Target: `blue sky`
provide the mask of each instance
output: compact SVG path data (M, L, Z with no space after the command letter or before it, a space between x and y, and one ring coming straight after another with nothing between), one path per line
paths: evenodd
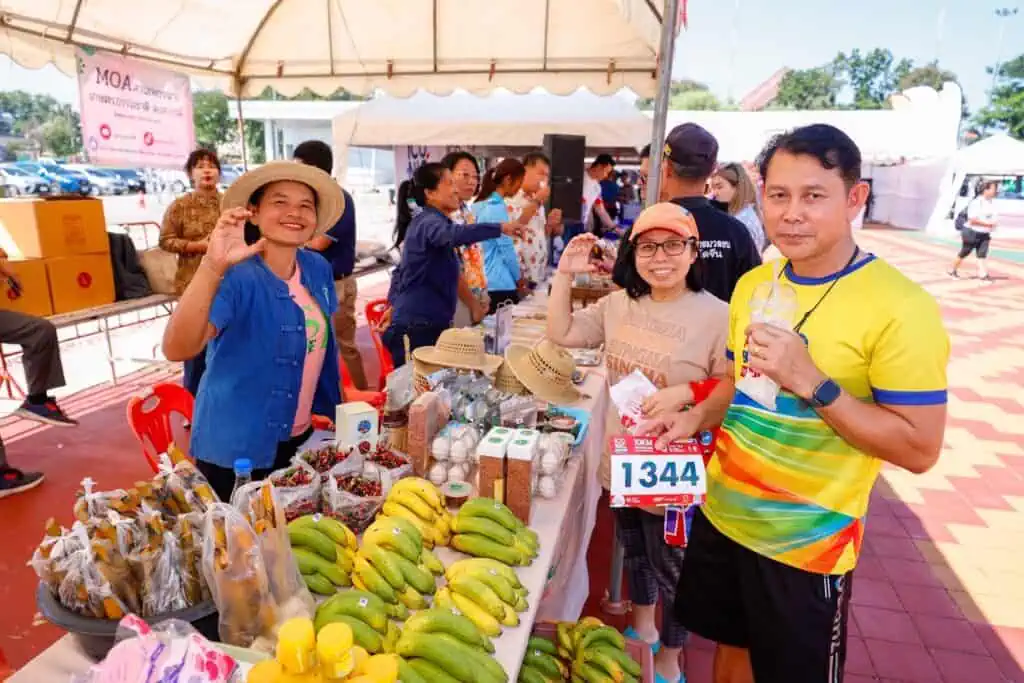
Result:
M907 57L922 63L938 58L942 66L957 73L963 83L971 110L976 110L985 103L991 79L984 69L996 61L999 21L1006 22L1002 59L1024 52L1024 0L1019 15L1008 19L996 19L994 9L1013 5L1014 0L772 0L689 0L689 30L679 38L673 72L674 78L690 78L708 83L720 97L741 97L781 67L807 68L829 61L837 52L888 46L897 57ZM51 94L64 102L73 102L78 98L74 83L51 67L38 71L26 71L0 56L0 88L26 90Z

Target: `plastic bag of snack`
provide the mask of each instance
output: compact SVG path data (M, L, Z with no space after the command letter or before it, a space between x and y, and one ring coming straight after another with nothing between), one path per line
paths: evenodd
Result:
M104 517L107 512L112 510L125 515L133 515L137 510L140 502L138 496L121 489L105 492L95 492L95 482L89 477L82 479L82 488L77 492L73 510L76 519L84 523L94 519Z
M175 464L167 454L161 456L158 474L154 477L153 486L154 493L161 506L168 514L177 515L195 511L202 512L219 500L204 476L195 467L189 460L180 460Z
M354 448L339 448L333 441L323 443L314 448L301 452L296 458L312 468L320 475L321 481L325 481L330 470L335 466L346 460L353 452Z
M281 501L282 491L274 486L269 479L251 484L239 490L236 501L256 535L267 576L271 594L277 604L279 621L298 616L312 618L315 612L315 602L303 581L290 546L284 509Z
M182 556L183 574L185 578L185 597L191 606L210 598L210 594L202 573L202 562L204 517L202 513L195 512L177 517L174 531L180 544Z
M334 468L322 490L323 513L340 521L357 533L361 533L369 526L384 503L384 493L383 486L376 468L365 469L362 456L357 454Z
M100 572L95 561L93 550L88 539L84 526L77 525L68 533L75 538L76 548L60 561L59 567L62 577L57 592L57 596L62 605L68 609L85 616L104 619L119 619L126 614L126 607L115 594L109 582Z
M142 609L143 616L150 617L184 609L192 605L188 596L188 584L194 580L188 575L192 572L186 565L183 552L179 538L172 531L168 530L163 533L160 545L144 551L143 566L146 572L145 579L145 591Z
M286 468L274 471L268 478L276 490L277 499L283 507L285 518L289 522L299 517L320 512L320 499L321 475L302 459L297 458ZM238 502L244 488L250 497L253 491L259 487L259 482L254 482L251 488L247 485L238 491L232 501L234 505L243 511L247 510L243 503Z
M256 534L241 512L226 503L213 504L206 514L203 536L203 573L219 613L219 634L222 642L243 647L257 647L266 651L272 647L277 621L276 605L270 592L269 582Z
M115 543L108 540L94 539L91 544L93 559L97 570L110 586L113 593L129 612L139 613L143 603L140 598L140 584L133 572L126 555L121 554Z

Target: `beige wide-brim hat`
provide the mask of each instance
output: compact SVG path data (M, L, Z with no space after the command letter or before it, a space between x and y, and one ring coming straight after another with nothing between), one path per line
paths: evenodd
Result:
M504 393L515 395L526 395L530 393L528 389L521 383L512 371L508 363L504 361L495 373L494 384L495 388Z
M572 355L565 348L543 338L532 347L513 344L506 349L505 360L516 377L533 395L549 403L562 404L575 403L582 396L572 382L575 365Z
M415 349L412 353L414 360L438 366L449 368L476 370L492 376L503 362L501 357L485 353L484 339L480 332L464 328L450 328L442 332L435 345Z
M345 206L345 198L341 188L330 175L316 167L294 161L272 161L245 173L236 179L225 192L222 201L222 210L248 206L251 196L259 189L271 183L282 181L293 181L307 185L315 192L317 200L317 223L316 234L322 234L332 227L341 219Z

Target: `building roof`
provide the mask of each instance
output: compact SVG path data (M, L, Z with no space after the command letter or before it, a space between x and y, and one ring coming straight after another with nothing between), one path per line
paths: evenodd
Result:
M770 104L778 95L780 85L783 79L792 70L787 67L782 67L766 80L749 92L746 96L742 98L739 104L740 111L758 111L762 110Z

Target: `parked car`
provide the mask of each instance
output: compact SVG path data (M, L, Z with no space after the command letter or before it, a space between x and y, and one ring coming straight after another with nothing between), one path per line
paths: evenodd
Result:
M93 194L102 195L118 195L126 193L126 184L115 174L109 171L91 166L78 164L67 164L63 167L72 172L76 172L85 176L93 189Z
M0 167L0 185L5 185L9 188L8 192L15 196L23 196L46 195L59 192L59 185L53 185L48 181L34 174L13 165L5 164Z
M145 179L140 171L133 169L105 169L118 176L125 184L127 192L132 193L145 192Z
M17 167L25 170L47 180L52 186L57 184L60 192L86 195L90 194L91 188L87 178L83 177L73 177L61 167L55 163L49 162L36 162L22 161L12 164Z

